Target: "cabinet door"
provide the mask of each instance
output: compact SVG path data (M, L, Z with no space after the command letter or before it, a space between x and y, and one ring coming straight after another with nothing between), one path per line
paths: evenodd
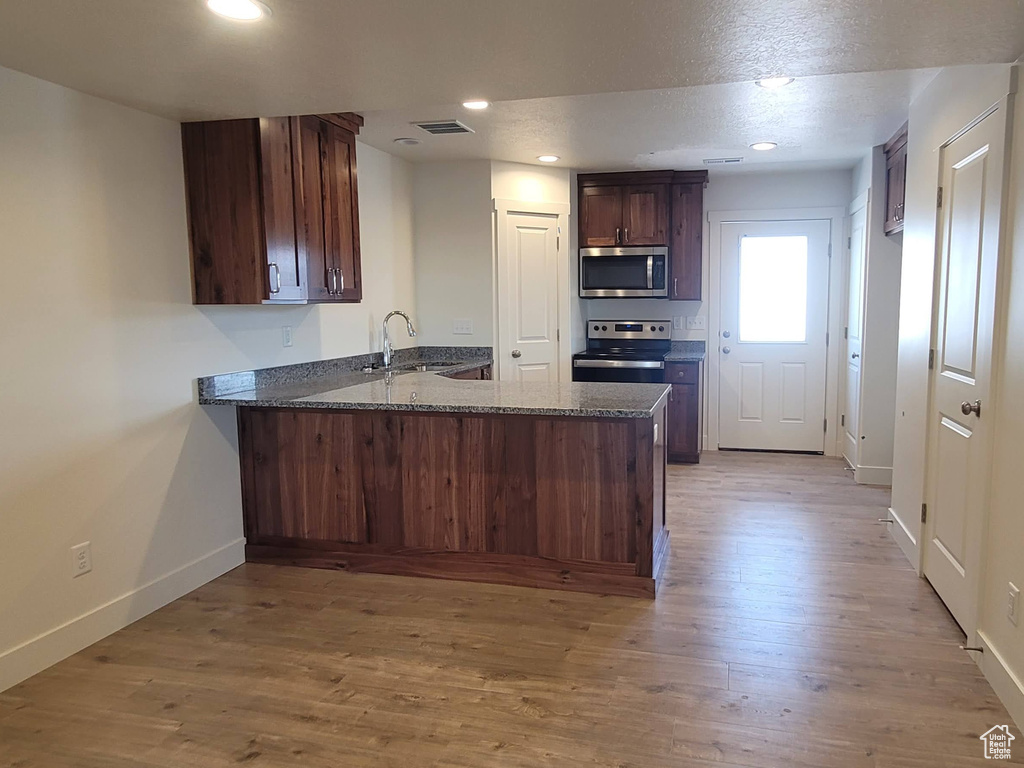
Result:
M307 282L305 252L296 231L296 202L301 193L296 187L297 143L292 140L293 128L298 131L298 122L296 118L279 117L259 119L260 151L262 171L262 192L263 218L266 236L266 252L269 301L301 301L305 299Z
M333 268L333 260L328 253L328 237L325 227L325 202L326 188L323 170L327 154L327 139L324 135L325 124L314 116L299 117L298 133L300 178L296 188L301 191L301 205L297 220L301 222L302 230L300 241L304 251L308 283L308 299L316 301L333 301L333 275L328 270Z
M884 230L887 235L903 230L903 218L905 203L905 188L907 155L906 146L894 151L887 157L886 168L886 217Z
M582 187L580 198L580 247L591 247L614 246L621 244L623 219L623 188L618 186L603 186L599 187Z
M668 444L669 460L674 462L695 463L699 462L699 414L700 410L699 385L695 384L673 384L668 410Z
M623 196L623 222L622 245L667 245L669 230L669 201L668 186L660 184L626 186Z
M702 232L704 215L703 202L704 183L674 184L671 191L671 241L669 275L669 298L673 300L702 300Z
M362 299L358 223L358 205L356 194L355 138L352 133L330 123L323 123L324 149L324 161L323 172L325 195L324 213L328 260L328 267L335 269L332 279L333 299L337 301L358 302Z

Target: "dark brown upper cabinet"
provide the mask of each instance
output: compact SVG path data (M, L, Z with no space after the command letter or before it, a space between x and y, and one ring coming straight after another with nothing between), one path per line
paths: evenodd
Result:
M188 123L181 125L193 280L194 304L230 304L356 302L362 299L355 138L363 121L359 115L349 113Z
M647 171L639 172L582 174L578 177L579 197L579 247L652 246L669 246L669 260L670 300L701 300L701 282L703 210L703 194L708 178L707 171Z
M884 147L886 159L886 215L884 229L886 236L903 231L904 224L907 162L908 126L905 124Z

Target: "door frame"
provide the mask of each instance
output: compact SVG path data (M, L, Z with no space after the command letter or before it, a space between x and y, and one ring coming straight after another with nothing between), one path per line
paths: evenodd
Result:
M719 354L721 327L721 285L722 243L721 230L723 225L748 222L828 220L830 224L830 250L827 330L829 341L826 352L826 378L825 411L827 422L824 444L824 456L841 456L841 432L839 428L839 358L844 302L841 297L846 284L842 273L845 262L845 251L837 246L837 241L846 234L847 223L846 208L840 207L827 208L767 209L709 212L707 216L709 224L709 283L708 340L706 364L708 410L706 419L707 431L706 449L717 450L720 436L719 399L720 377Z
M569 332L571 326L569 298L571 294L570 261L567 257L570 251L570 234L568 228L570 205L566 203L536 202L494 198L492 204L492 290L494 379L500 380L503 347L502 318L500 314L499 292L501 288L499 277L507 266L508 252L503 223L510 214L541 215L556 216L558 229L557 251L558 257L557 282L557 335L556 340L558 381L562 383L571 381L572 348Z

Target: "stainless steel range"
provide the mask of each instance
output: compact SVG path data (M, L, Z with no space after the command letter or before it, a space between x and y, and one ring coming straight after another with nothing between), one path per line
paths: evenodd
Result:
M664 381L665 355L670 351L672 328L670 320L589 320L587 329L587 350L573 356L573 380L584 382L650 382L659 383Z

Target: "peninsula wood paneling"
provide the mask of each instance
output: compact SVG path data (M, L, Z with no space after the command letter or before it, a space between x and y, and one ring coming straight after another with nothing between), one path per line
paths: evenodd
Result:
M530 557L534 567L552 568L555 575L524 577L526 581L567 582L562 564L587 562L621 576L621 568L650 580L656 573L652 538L663 528L664 445L653 446L652 420L587 419L275 409L241 409L239 420L246 531L250 557L266 562L295 562L297 551L309 566L382 569L389 573L425 569L437 576L455 560L437 557L438 553L490 554L499 559L473 561L504 583L510 583L501 557ZM396 559L432 555L431 564L395 566ZM625 587L626 593L654 593L652 584ZM451 578L463 578L466 566L452 567ZM664 434L664 409L657 416Z

